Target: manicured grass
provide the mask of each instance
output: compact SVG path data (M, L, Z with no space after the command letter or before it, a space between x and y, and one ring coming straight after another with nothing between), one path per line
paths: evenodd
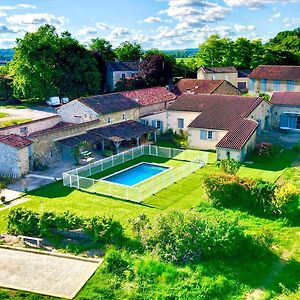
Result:
M8 117L10 115L8 113L0 112L0 118Z
M127 234L131 235L128 219L136 217L139 213L144 213L152 220L156 215L170 210L197 211L205 217L223 215L230 221L238 217L247 234L253 235L263 231L274 238L274 243L271 254L264 258L256 257L246 257L244 253L228 259L222 259L216 258L204 261L196 265L178 266L161 262L157 258L146 253L142 254L131 249L123 249L133 266L134 274L123 278L118 277L105 271L105 265L101 267L85 286L76 299L213 299L208 292L210 288L223 291L222 298L214 299L247 299L247 295L255 295L261 293L256 299L296 299L300 292L299 286L300 254L300 227L293 227L283 220L274 220L253 216L241 211L228 209L219 209L212 207L206 196L202 181L203 175L221 171L215 164L209 164L175 184L147 199L142 205L101 196L82 192L77 190L63 187L60 181L38 190L27 196L32 200L20 205L38 211L50 210L61 211L69 210L80 215L91 216L98 214L108 214L119 220L126 228ZM251 165L244 165L240 172L256 177L263 174L265 179L274 181L279 171L286 182L299 183L298 170L287 166L298 157L292 152L286 151L276 160L262 164L256 163L255 168ZM36 299L34 295L28 293L0 290L0 295L21 299ZM0 212L0 233L5 231L5 217L8 211ZM185 291L191 291L190 298L181 297ZM175 162L161 159L160 163L170 164ZM38 299L49 299L39 295ZM260 166L266 167L259 171Z
M26 123L32 121L31 119L14 119L10 120L4 121L1 122L0 120L0 128L2 128L14 125Z
M299 157L299 153L292 150L284 150L278 154L273 156L269 158L261 159L257 160L252 163L243 164L243 165L238 172L237 175L241 177L246 177L256 179L261 179L266 181L275 182L283 174L286 169L290 167L295 160Z

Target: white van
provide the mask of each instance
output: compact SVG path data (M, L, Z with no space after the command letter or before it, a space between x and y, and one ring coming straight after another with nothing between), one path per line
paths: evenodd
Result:
M52 106L50 107L57 106L61 105L61 102L59 97L57 96L53 97L49 97L48 101L47 99L46 101L47 105Z

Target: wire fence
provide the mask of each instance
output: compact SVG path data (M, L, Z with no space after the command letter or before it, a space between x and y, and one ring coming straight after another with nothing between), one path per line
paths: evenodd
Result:
M139 203L154 194L189 175L205 165L208 160L208 153L192 150L186 150L161 147L150 145L143 145L129 150L76 169L63 173L63 185L69 187L117 198L134 201ZM151 178L136 186L129 186L98 179L87 178L89 177L144 155L185 161L185 163L180 166L172 168L158 176Z

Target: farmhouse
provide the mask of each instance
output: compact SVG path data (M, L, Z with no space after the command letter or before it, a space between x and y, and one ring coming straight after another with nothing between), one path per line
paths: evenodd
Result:
M197 79L214 80L225 80L232 84L233 86L238 87L238 71L233 67L202 67L198 70L197 75Z
M248 89L250 94L263 93L272 94L272 92L281 91L286 91L291 92L296 91L300 91L300 66L280 66L260 65L250 73L248 77L249 79Z
M298 131L300 131L300 92L274 92L270 100L273 105L272 114L272 127L279 129Z
M242 95L242 93L239 89L234 86L229 82L225 80L213 80L193 79L181 79L176 85L175 90L178 95L187 94L193 95L200 94L208 94L229 95Z
M25 174L28 173L30 164L31 156L31 147L32 141L26 138L16 135L11 134L7 135L0 135L0 151L1 155L0 164L0 175L6 177L14 177L12 178L20 177Z
M122 79L127 79L132 78L136 75L138 74L139 67L140 61L110 61L106 63L106 76L105 89L108 93L114 91L117 82Z
M153 126L159 122L160 127L165 124L164 130L171 129L176 132L183 130L188 132L188 139L189 147L197 149L208 150L217 150L218 159L233 158L241 161L245 158L246 154L254 148L256 140L256 135L269 128L270 122L271 104L261 98L224 95L191 95L183 94L174 103L170 105L165 114L156 115L156 120L153 120L153 116L143 118L144 122L147 122Z

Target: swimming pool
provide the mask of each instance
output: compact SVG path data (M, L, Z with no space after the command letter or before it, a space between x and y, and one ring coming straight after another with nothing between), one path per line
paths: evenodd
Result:
M114 174L108 176L101 179L103 180L111 182L128 186L133 186L142 182L143 181L148 179L168 170L170 168L163 166L159 165L150 163L141 163L139 164L134 166L123 170Z

